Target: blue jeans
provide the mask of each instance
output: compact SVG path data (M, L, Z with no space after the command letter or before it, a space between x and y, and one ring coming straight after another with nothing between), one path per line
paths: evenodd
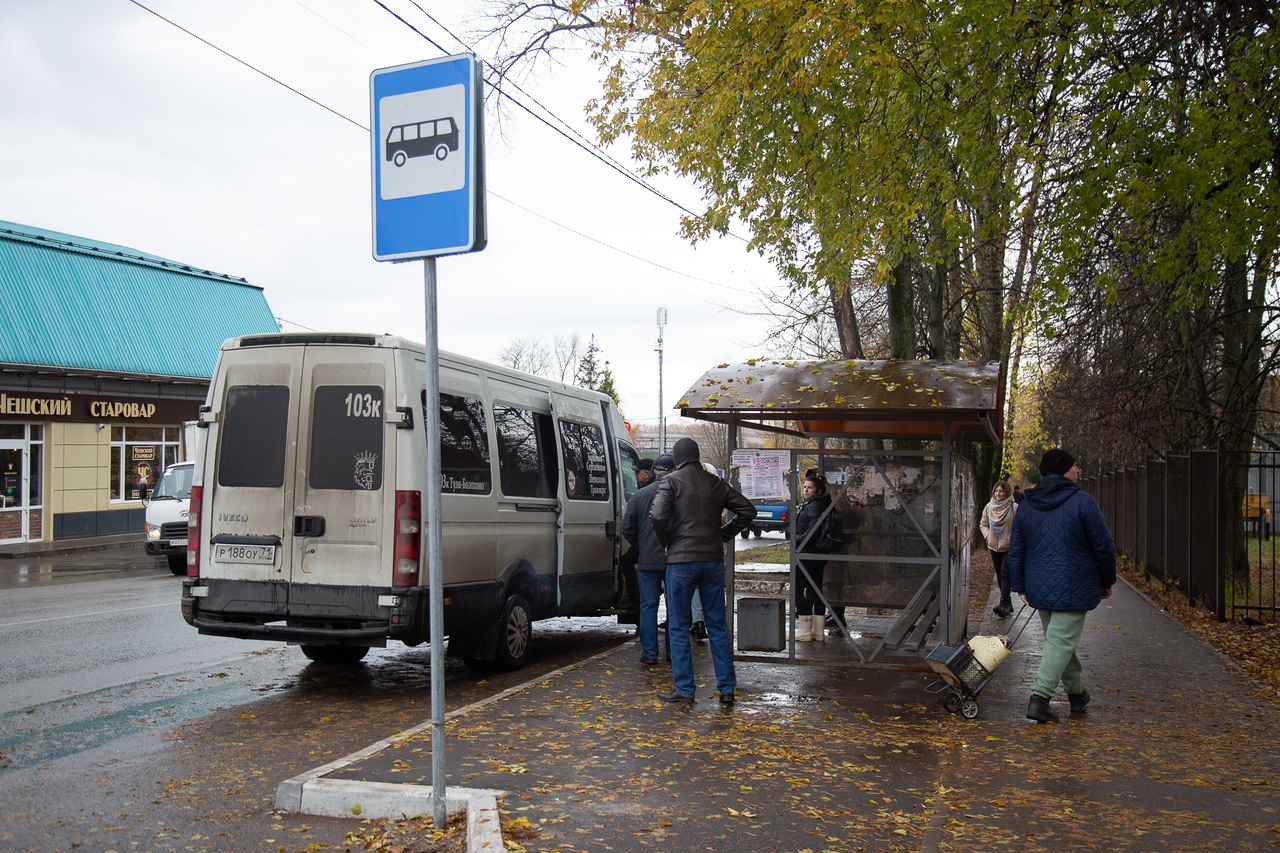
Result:
M666 580L669 643L675 689L681 696L691 698L695 695L690 636L692 602L695 594L700 598L718 689L723 697L736 691L736 676L726 620L724 562L693 562L668 564Z
M654 659L658 656L657 633L657 615L664 584L664 572L640 570L637 573L639 597L639 635L642 658Z

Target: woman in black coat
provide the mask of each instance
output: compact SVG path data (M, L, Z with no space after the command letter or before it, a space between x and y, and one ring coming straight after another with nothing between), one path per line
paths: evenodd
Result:
M822 585L826 560L803 559L801 565L805 571L797 573L797 587L796 602L797 624L796 641L819 641L825 638L825 608L818 593ZM803 543L800 549L803 554L825 554L827 549L821 529L814 527L831 506L832 500L828 493L825 479L820 474L806 477L803 488L804 503L796 515L796 543ZM812 536L805 543L805 537L813 530Z

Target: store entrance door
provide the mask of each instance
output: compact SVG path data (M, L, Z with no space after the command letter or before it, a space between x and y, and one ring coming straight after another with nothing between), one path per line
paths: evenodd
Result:
M0 439L0 543L26 541L29 533L29 510L26 498L28 491L24 482L25 466L25 442Z

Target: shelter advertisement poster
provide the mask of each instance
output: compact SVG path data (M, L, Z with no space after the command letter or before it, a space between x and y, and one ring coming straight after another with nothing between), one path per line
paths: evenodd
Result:
M739 489L745 497L754 501L767 500L785 500L787 496L787 475L791 469L791 451L787 449L740 449L733 452L731 465L739 471Z

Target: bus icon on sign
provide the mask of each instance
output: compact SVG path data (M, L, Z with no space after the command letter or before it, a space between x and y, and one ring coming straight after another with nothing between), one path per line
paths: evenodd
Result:
M459 130L453 116L393 126L388 132L386 140L386 159L394 163L397 167L404 166L409 158L422 157L434 155L437 160L444 161L450 152L456 152L459 148Z

